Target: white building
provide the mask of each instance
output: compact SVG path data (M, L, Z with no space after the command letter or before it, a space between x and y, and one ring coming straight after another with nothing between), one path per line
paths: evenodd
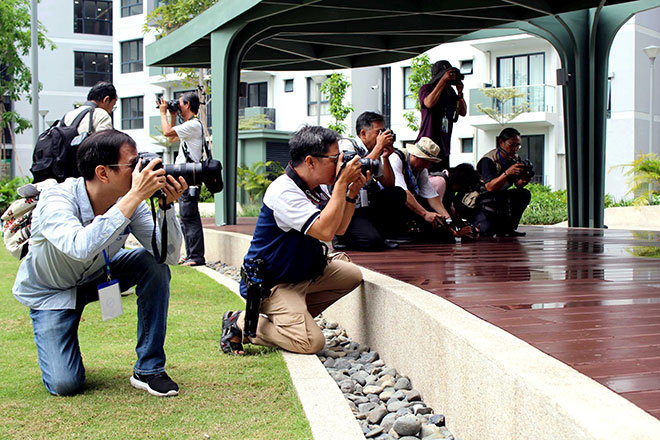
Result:
M163 153L166 161L171 161L174 148L163 148L152 136L159 135L160 117L154 99L162 94L169 100L189 89L171 69L144 67L144 47L155 39L142 31L146 13L157 5L158 0L116 0L112 3L100 0L74 0L68 3L54 0L42 0L38 9L49 36L58 46L54 52L40 51L40 77L43 87L40 97L40 108L48 111L46 122L54 120L84 100L87 92L96 79L109 74L105 61L110 55L111 77L120 98L114 116L114 126L136 138L140 150ZM468 105L468 115L455 124L452 142L451 164L476 161L495 145L495 137L501 129L499 124L480 113L475 107L478 102L491 106L479 89L485 86L516 86L528 92L532 109L509 123L522 133L527 154L534 164L539 180L555 189L565 189L566 182L561 86L556 84L556 70L561 67L559 57L551 45L544 40L525 35L444 44L427 52L432 62L446 58L466 74L464 91ZM637 15L621 28L614 41L610 56L610 84L607 132L607 168L632 161L638 154L648 152L649 88L650 63L642 49L651 44L660 45L660 7ZM333 72L268 72L246 71L241 74L244 92L241 102L246 114L266 112L274 119L274 130L294 131L303 124L317 124L317 86L312 77ZM406 82L409 65L409 61L382 66L342 71L352 82L346 99L357 109L345 121L352 136L356 117L363 111L370 110L385 114L400 143L414 140L417 134L406 126L402 115L414 105L408 95ZM14 167L14 174L28 174L33 146L30 132L17 136L18 158ZM621 169L609 171L606 178L606 192L621 199L628 190ZM325 126L330 120L326 105L322 101L320 123ZM16 103L16 110L25 116L30 114L29 103ZM656 81L655 95L656 109L660 109L660 82ZM105 30L111 20L112 36L84 32ZM660 152L656 142L654 152Z

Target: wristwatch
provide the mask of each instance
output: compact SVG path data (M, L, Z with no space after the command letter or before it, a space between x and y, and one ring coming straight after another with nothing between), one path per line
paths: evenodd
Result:
M357 201L357 197L353 198L349 197L347 193L345 199L347 202L355 204Z

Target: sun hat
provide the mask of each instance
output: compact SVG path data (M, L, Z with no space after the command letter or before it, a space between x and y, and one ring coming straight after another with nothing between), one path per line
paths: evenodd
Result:
M445 72L453 67L448 60L440 60L433 64L431 71L432 77L429 83L434 83L441 79Z
M428 160L434 162L438 162L442 160L438 156L440 152L440 147L429 138L427 137L423 137L415 144L407 144L406 149L408 153L419 158Z

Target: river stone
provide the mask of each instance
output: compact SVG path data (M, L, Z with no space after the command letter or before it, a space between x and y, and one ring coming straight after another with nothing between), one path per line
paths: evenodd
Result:
M416 404L415 409L415 414L418 415L425 415L432 414L433 411L432 408L427 407L423 406L417 406Z
M374 360L373 365L376 367L383 367L385 364L383 360L381 359L379 359L375 361ZM367 351L369 351L368 349Z
M326 368L333 368L335 364L335 359L331 357L328 357L323 364Z
M361 395L363 394L363 387L359 383L355 385L354 392Z
M377 381L378 384L384 383L388 381L394 381L394 377L390 375L380 375ZM387 386L394 386L394 384L390 385Z
M337 359L335 362L335 366L333 367L339 370L347 370L352 367L351 366L351 362L349 360L345 359Z
M420 437L423 439L432 435L438 432L440 432L440 428L438 426L431 424L425 424L421 426Z
M352 399L355 404L358 405L363 403L367 403L369 401L366 397L362 396L355 396L354 399Z
M412 414L414 414L413 413L410 408L406 407L405 407L398 409L395 414L400 417L405 415Z
M381 420L380 425L383 427L384 431L390 431L396 420L398 418L395 413L389 413Z
M388 401L392 396L393 392L393 388L388 388L381 392L379 396L380 400L384 401Z
M445 422L445 418L444 415L440 414L434 414L436 415L432 415L429 419L429 422L438 426L444 426Z
M366 380L369 375L366 371L357 371L350 377L354 380L361 385L364 386L366 385Z
M380 385L368 385L363 387L363 393L366 394L379 394L386 388Z
M395 401L389 404L388 403L387 408L389 412L394 412L398 411L401 408L407 407L410 403L403 401Z
M381 373L382 376L387 375L389 375L393 377L394 379L397 375L397 372L395 368L390 367L388 368L384 368L382 372Z
M366 397L368 398L370 402L377 404L380 404L380 400L377 394L370 394Z
M354 383L352 380L348 379L343 381L339 383L340 390L344 393L351 393L354 391L354 387L355 387Z
M406 396L406 394L405 392L401 390L398 390L393 393L392 398L396 399L397 400L404 400Z
M368 403L359 404L358 407L358 412L361 413L368 413L377 408L377 404L372 402L368 402Z
M377 427L373 429L366 433L365 432L365 437L368 438L373 438L379 435L383 432L383 428L379 426L377 426Z
M371 424L377 424L381 422L381 421L388 413L387 409L383 407L379 407L374 409L369 413L367 417L367 421Z
M400 378L396 381L395 388L397 390L411 390L412 386L410 380L406 377L405 376Z
M377 352L373 351L362 354L358 360L358 362L365 364L370 363L372 363L379 359L379 356Z
M418 390L414 389L411 389L413 390L407 392L406 395L406 400L410 402L418 401L422 401L421 394Z
M325 326L328 329L337 329L338 327L338 323L334 321L328 321Z
M420 431L421 427L421 422L418 418L413 415L406 415L397 419L393 426L394 431L401 436L414 436Z
M450 440L454 440L454 437L452 433L444 426L442 426L441 428L440 426L440 431L446 438Z

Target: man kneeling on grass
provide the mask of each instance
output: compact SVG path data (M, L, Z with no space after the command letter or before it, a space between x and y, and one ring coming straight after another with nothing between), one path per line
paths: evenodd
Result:
M13 289L15 298L29 308L43 381L47 390L53 395L70 395L78 393L83 387L85 375L78 339L78 327L85 304L101 297L101 310L105 317L121 313L112 303L120 303L119 292L136 284L138 322L136 351L137 359L130 381L131 385L157 396L170 396L178 394L178 386L166 375L164 346L168 309L170 272L168 264L177 264L182 240L181 228L171 207L187 187L185 179L166 176L163 168L155 169L161 160L154 160L142 169L134 140L130 136L115 130L105 130L88 136L78 149L78 166L82 177L69 179L43 191L33 216L29 251L19 268ZM167 197L161 201L158 225L167 225L168 242L166 264L159 264L152 252L152 234L156 234L156 242L160 243L159 231L155 230L151 213L144 201L161 189ZM145 248L127 250L122 247L131 232Z
M244 337L245 313L228 311L223 315L221 345L223 352L230 354L243 354L243 341L258 345L279 347L292 352L310 354L318 352L325 344L324 336L313 318L359 285L362 279L361 272L344 253L327 257L327 247L322 241L330 241L335 234L341 235L346 231L355 209L356 196L371 176L362 174L358 156L343 164L343 153L339 154L338 135L333 131L322 127L306 126L293 135L289 143L291 160L284 175L277 178L267 189L250 247L245 258L246 263L259 259L264 260L263 274L271 293L262 302L255 337ZM320 188L322 184L334 186L331 197ZM246 283L241 281L241 295L247 297Z

